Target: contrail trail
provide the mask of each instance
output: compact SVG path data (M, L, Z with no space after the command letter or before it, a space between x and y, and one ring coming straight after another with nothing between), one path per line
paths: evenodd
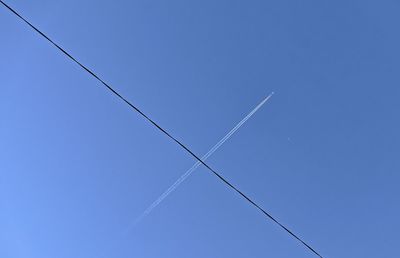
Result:
M126 231L127 232L151 212L155 208L172 192L184 181L202 164L198 161L180 177L162 194L138 217L128 228ZM275 93L273 92L265 98L245 117L230 131L216 144L200 159L204 162L236 132L243 124L263 106L272 96Z

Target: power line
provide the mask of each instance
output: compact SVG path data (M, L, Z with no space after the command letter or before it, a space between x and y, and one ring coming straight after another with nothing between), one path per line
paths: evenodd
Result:
M259 210L266 216L278 225L306 247L316 255L321 258L324 258L309 245L299 237L277 220L265 210L257 204L251 199L236 187L229 182L221 175L207 164L198 156L187 147L180 141L169 133L137 107L130 102L112 87L97 75L91 70L80 62L36 27L27 20L16 11L4 2L0 0L4 7L5 7L19 18L24 22L30 27L43 37L64 54L78 65L96 79L115 95L146 119L146 120L152 124L186 151L228 186L240 195Z

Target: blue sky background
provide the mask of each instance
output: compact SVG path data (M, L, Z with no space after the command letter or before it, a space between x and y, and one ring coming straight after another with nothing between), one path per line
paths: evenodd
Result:
M394 0L374 1L227 1L93 1L33 1L9 0L8 3L63 46L200 155L206 152L263 98L273 90L277 94L209 160L209 164L327 257L398 257L400 154L399 22L400 3ZM172 195L125 237L120 234L145 208L195 161L191 157L124 104L9 12L1 6L0 18L0 257L16 258L191 257L261 257L294 258L315 256L219 181L204 168L200 168Z

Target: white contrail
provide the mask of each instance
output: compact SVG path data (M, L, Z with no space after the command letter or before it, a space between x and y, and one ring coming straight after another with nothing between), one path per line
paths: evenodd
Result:
M202 164L200 161L198 161L188 170L179 178L161 195L137 218L127 230L128 231L140 221L145 217L155 208L172 192L185 180ZM272 92L257 105L248 115L244 118L229 132L216 144L200 159L204 162L238 130L245 122L265 104L272 96L275 92Z

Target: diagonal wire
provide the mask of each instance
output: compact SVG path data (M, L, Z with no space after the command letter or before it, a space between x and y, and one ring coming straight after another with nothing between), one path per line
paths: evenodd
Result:
M299 237L281 223L241 191L216 171L207 164L198 156L187 147L180 141L169 133L153 120L137 107L124 97L117 91L97 75L91 70L80 62L79 61L51 39L12 8L8 5L2 0L0 2L3 6L14 14L30 27L43 37L59 50L83 69L96 79L115 95L157 128L163 133L171 139L185 150L198 161L203 165L223 182L231 188L245 199L260 211L266 216L278 225L293 237L300 242L317 256L322 258L322 256L309 245Z

